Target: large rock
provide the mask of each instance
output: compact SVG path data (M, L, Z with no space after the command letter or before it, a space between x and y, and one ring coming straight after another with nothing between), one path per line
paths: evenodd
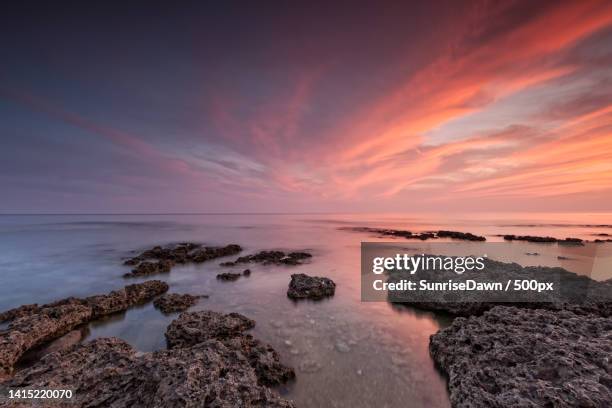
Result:
M159 309L164 313L168 314L169 313L181 312L186 310L197 303L199 298L203 296L196 296L188 294L181 294L173 293L171 294L166 294L154 300L154 306Z
M114 338L101 338L88 343L75 346L67 350L47 355L34 366L20 372L9 382L3 385L11 387L50 388L68 388L74 390L74 396L70 403L73 407L160 407L198 407L202 406L227 408L238 407L295 407L292 402L281 398L268 388L258 383L257 376L246 356L216 340L208 340L190 347L140 354L124 341Z
M451 405L456 408L493 407L609 407L612 400L612 318L593 315L578 315L566 310L556 311L497 306L478 317L456 318L451 326L430 337L430 352L437 365L448 374Z
M214 338L221 342L227 347L243 354L253 368L260 383L264 385L274 385L283 383L295 377L294 369L281 364L279 356L271 346L260 341L245 333L245 331L254 327L254 321L236 313L224 314L208 311L189 313L183 313L170 324L166 332L168 347L172 349L190 347Z
M334 295L336 285L331 279L323 277L314 277L303 274L291 274L291 279L287 293L287 296L293 299L306 299L306 298L315 300Z

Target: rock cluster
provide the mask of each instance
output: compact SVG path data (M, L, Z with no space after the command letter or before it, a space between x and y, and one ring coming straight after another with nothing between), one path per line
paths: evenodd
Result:
M123 311L132 306L150 300L154 297L167 291L169 285L160 281L148 281L143 283L131 285L105 295L99 295L88 297L83 299L70 297L53 303L40 306L36 305L29 305L10 310L1 314L10 321L7 329L0 331L0 372L11 372L14 365L26 351L62 336L76 327L97 318L116 312Z
M186 348L177 348L150 353L139 353L124 341L116 338L101 338L90 342L74 346L66 350L48 355L32 367L19 372L6 384L11 387L52 388L67 388L75 391L69 406L82 407L126 407L148 408L209 406L214 407L267 407L290 408L295 407L292 402L281 398L266 386L259 382L257 373L250 363L248 357L239 350L214 339L206 340Z
M287 293L287 297L294 299L311 299L316 300L335 295L334 294L336 285L331 279L323 277L315 277L302 274L292 274Z
M547 406L564 407L608 407L612 398L612 372L609 359L612 354L612 319L593 314L579 315L567 310L556 311L497 306L478 317L456 318L451 326L430 337L430 352L437 365L448 374L451 405L456 408L469 407Z
M476 241L486 241L486 238L482 236L478 236L471 233L467 233L454 231L449 231L441 230L437 232L437 238L449 238L461 240Z
M278 355L272 347L243 332L254 327L255 322L238 313L223 314L210 311L183 313L167 327L166 335L168 349L185 348L213 339L221 343L231 350L235 350L245 356L249 364L253 369L260 384L269 386L283 383L295 376L293 369L282 365Z
M188 294L182 294L172 293L163 295L154 300L153 304L157 308L166 314L185 311L186 310L197 303L199 299L204 296L196 296Z
M167 272L176 264L183 264L191 262L195 263L199 263L222 257L236 255L243 249L238 245L232 244L221 247L204 247L199 244L191 243L182 243L174 246L165 247L157 246L147 250L136 256L125 261L124 265L134 266L132 271L123 275L126 277L135 277Z
M293 252L287 253L280 251L261 251L252 255L242 256L231 262L226 262L219 264L222 266L233 266L244 263L260 263L266 265L300 265L305 260L312 257L311 253L303 252Z

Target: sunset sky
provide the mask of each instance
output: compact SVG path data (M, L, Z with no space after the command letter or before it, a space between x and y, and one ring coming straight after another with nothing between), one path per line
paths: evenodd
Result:
M0 212L246 212L535 210L540 211L612 210L612 1L426 2L347 2L333 6L320 2L212 2L215 6L188 2L142 3L142 7L90 2L62 7L61 2L27 3L0 11L0 183L1 189Z

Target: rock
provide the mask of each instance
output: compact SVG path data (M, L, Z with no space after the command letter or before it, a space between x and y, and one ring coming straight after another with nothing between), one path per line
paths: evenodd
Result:
M138 276L143 276L155 273L169 272L173 265L177 263L182 264L190 262L199 263L221 257L235 255L243 249L238 245L232 244L222 247L203 247L199 244L189 242L166 247L157 246L145 251L135 257L125 260L123 265L136 266L130 273L123 275L127 277ZM156 260L156 262L151 262L151 260Z
M221 273L216 275L217 279L221 280L230 281L234 281L238 279L243 275L239 273Z
M183 313L169 325L165 334L169 349L190 347L211 339L215 339L221 342L230 349L237 350L247 357L249 363L254 369L261 384L270 385L283 383L295 376L293 369L282 365L278 355L272 347L243 332L254 327L255 321L237 313L223 314L210 311Z
M79 304L68 304L61 306L42 308L38 313L18 318L12 321L6 330L0 331L0 371L10 373L14 365L25 352L44 343L64 335L79 325L88 322L92 316L92 308Z
M243 276L250 276L251 272L250 269L246 269L242 272Z
M168 348L177 348L190 346L211 338L220 339L241 335L245 331L255 327L255 322L240 314L236 313L223 314L210 311L199 311L201 312L181 313L177 319L173 320L166 330L165 336L168 344Z
M451 326L430 337L430 352L437 365L448 374L451 405L455 407L542 407L546 406L565 407L608 407L612 398L612 380L610 363L612 330L612 319L593 315L577 315L567 310L555 311L498 306L477 317L455 319Z
M291 252L287 254L281 251L261 251L255 254L239 257L234 261L221 263L220 266L233 266L244 263L260 263L266 265L291 265L293 266L302 264L304 260L312 257L311 254L304 252Z
M538 256L541 255L537 252L532 252L534 253L528 252L524 254L527 254L525 255L532 256Z
M150 300L154 297L168 290L168 285L163 282L154 280L137 284L129 285L124 288L105 295L97 295L83 299L71 297L35 308L30 307L13 309L23 311L22 316L14 319L5 330L0 331L0 373L10 373L13 366L21 357L27 351L62 336L76 327L89 321L109 314L125 310L130 307ZM26 309L29 314L25 314Z
M448 237L453 239L473 241L486 241L486 238L483 236L478 236L471 233L467 233L454 231L449 231L441 230L437 232L437 237L442 238Z
M431 269L420 269L413 274L409 271L399 270L390 271L387 278L387 283L397 283L405 280L412 281L445 282L452 280L457 283L472 280L483 283L490 282L505 282L517 280L537 280L541 282L554 282L556 289L551 292L523 291L519 292L489 291L485 293L476 291L399 291L387 291L387 299L392 303L406 305L428 310L441 311L458 316L479 315L497 305L506 305L511 301L514 306L528 308L538 308L554 310L568 309L578 314L593 313L608 317L612 315L612 293L606 285L582 275L578 275L561 268L539 267L524 267L515 263L506 263L484 259L485 268L481 271L473 270L460 275L451 270Z
M4 322L13 320L17 318L33 314L38 312L41 308L36 304L29 304L23 305L6 311L0 314L0 323L4 323Z
M67 350L47 355L35 365L18 373L6 385L10 387L53 388L74 389L74 396L69 406L82 407L170 407L193 407L198 406L221 407L294 407L293 402L281 398L267 387L259 384L256 372L244 354L223 344L217 340L208 340L191 347L138 354L128 343L116 338L102 338L83 344L74 346Z
M414 233L407 230L385 229L381 228L359 227L351 227L347 228L344 227L340 230L346 230L358 232L374 233L383 236L399 237L407 239L417 239L424 240L442 238L449 238L461 240L478 241L486 241L485 237L475 235L471 233L467 233L455 231L448 231L442 230L435 232L428 232Z
M173 293L171 294L166 294L154 300L153 304L156 308L160 309L163 313L168 313L181 312L186 310L190 307L196 304L198 300L201 296L195 296L187 294L179 294Z
M523 241L537 243L558 243L562 244L583 245L583 240L578 238L571 238L559 239L552 237L529 236L529 235L524 236L508 235L503 235L504 240L511 241L517 240L518 241Z
M323 277L314 277L303 274L291 274L291 281L287 293L287 297L294 299L304 299L306 298L315 300L334 295L336 285L331 279Z
M339 342L336 342L335 347L337 351L342 353L346 353L350 352L351 349L350 348L347 344L341 341L337 341Z
M156 262L150 262L146 261L141 263L129 273L125 273L123 277L138 277L145 276L153 274L162 273L168 273L174 265L174 261L168 260L161 260Z

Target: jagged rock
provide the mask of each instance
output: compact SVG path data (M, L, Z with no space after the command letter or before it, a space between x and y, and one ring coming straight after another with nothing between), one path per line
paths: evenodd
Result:
M160 309L163 313L168 313L181 312L186 310L197 303L199 298L203 296L197 296L186 294L179 294L173 293L171 294L166 294L154 300L153 304L156 308Z
M26 351L62 336L79 325L109 314L125 310L131 306L150 300L154 297L168 290L168 285L163 282L154 280L137 284L129 285L124 288L105 295L97 295L83 299L71 297L38 307L21 308L23 315L10 322L6 330L0 331L0 372L11 372L13 366ZM26 309L29 314L25 314Z
M228 281L234 281L238 279L242 276L240 273L221 273L216 275L217 279Z
M174 261L170 260L160 260L156 262L150 262L146 261L141 263L129 273L125 273L123 277L138 277L145 276L153 274L170 272L171 269L174 265Z
M0 314L0 323L13 320L17 318L33 314L38 312L41 308L36 304L29 304L23 305L6 311Z
M612 381L610 359L612 352L612 319L593 315L577 315L567 310L555 311L496 306L479 317L456 318L451 326L430 337L430 352L437 365L448 374L451 405L456 408L493 407L609 407L612 400Z
M6 385L12 387L51 388L66 388L74 390L74 397L70 402L71 406L84 407L148 408L209 406L226 408L237 407L294 407L293 402L281 398L268 388L259 384L256 373L245 355L215 340L208 340L190 347L140 354L127 343L117 338L101 338L60 352L49 354L34 366L20 372Z
M454 239L473 241L486 241L486 238L483 236L478 236L471 233L467 233L455 231L449 231L441 230L437 232L437 237L442 238L446 238L446 237Z
M196 251L192 256L193 262L199 263L221 257L235 255L243 250L239 245L231 244L224 247L207 247L201 250Z
M18 318L12 321L6 330L0 331L0 371L11 372L14 365L25 352L33 348L63 335L80 325L90 320L92 315L92 308L79 304L68 304L54 307L43 308L38 313Z
M260 263L266 265L272 264L275 265L291 265L293 266L302 264L304 260L313 256L306 252L293 252L287 253L280 251L261 251L255 254L239 257L234 261L221 263L220 266L233 266L244 263Z
M183 313L168 326L166 333L167 344L170 349L190 347L211 339L215 339L222 342L226 347L238 351L247 357L249 364L253 367L260 383L264 385L273 385L283 383L295 376L294 370L281 364L278 354L270 345L264 343L243 332L254 327L255 322L238 313L223 314L210 311Z
M173 246L165 247L157 246L145 251L135 257L125 260L123 265L136 266L131 272L123 275L127 277L134 276L141 276L154 273L167 272L177 263L182 264L190 262L200 263L206 261L221 257L235 255L243 249L238 245L232 244L222 247L203 247L199 244L193 243L181 243ZM155 259L158 262L150 262Z
M323 277L314 277L303 274L293 274L291 277L291 281L287 292L287 296L293 299L304 299L306 298L315 300L334 295L336 285L331 279Z
M424 232L416 233L406 230L387 229L381 228L359 227L344 227L340 230L347 230L357 232L361 232L372 233L384 236L399 237L407 239L417 239L424 240L442 238L449 238L472 241L486 241L486 238L482 236L478 236L471 233L467 233L455 231L448 231L442 230L435 232Z
M529 236L529 235L524 236L508 235L503 235L504 240L511 241L523 241L535 243L558 243L562 244L583 245L583 240L578 238L571 238L559 239L552 237Z
M223 314L210 311L201 311L199 312L183 313L168 326L165 335L167 342L169 348L174 348L187 347L200 342L204 340L213 338L220 339L241 335L245 331L254 327L256 322L240 314L236 313Z

